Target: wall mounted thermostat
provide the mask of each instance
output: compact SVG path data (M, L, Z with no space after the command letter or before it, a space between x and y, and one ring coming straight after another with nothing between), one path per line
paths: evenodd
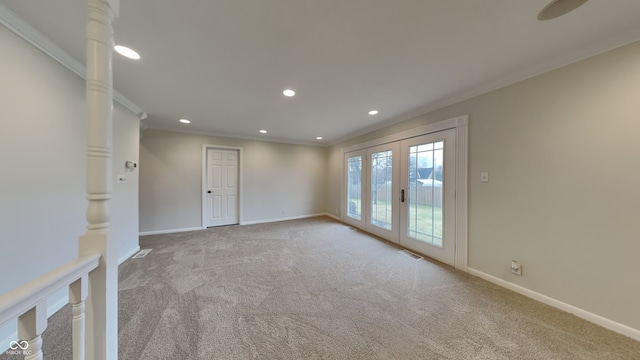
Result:
M137 163L136 163L132 161L126 161L125 164L125 168L130 169L135 169L137 167Z

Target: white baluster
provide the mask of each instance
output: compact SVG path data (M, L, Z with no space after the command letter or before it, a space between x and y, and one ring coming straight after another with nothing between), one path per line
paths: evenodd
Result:
M88 291L88 276L84 275L69 286L69 301L72 306L72 326L73 348L73 360L85 360L85 301Z
M46 302L45 300L22 315L18 319L18 335L22 345L24 340L27 342L26 346L20 346L20 347L25 355L25 360L43 360L42 345L42 334L47 326Z
M108 205L111 195L113 181L112 174L112 114L113 106L112 61L113 31L112 22L118 10L119 0L87 0L88 14L86 41L87 85L86 89L88 114L87 165L87 181L86 186L89 203L87 210L87 232L80 237L80 255L100 253L101 257L98 268L91 272L88 277L90 293L86 302L86 336L85 350L86 358L96 360L117 359L118 349L117 320L118 316L117 295L117 243L108 237L110 229Z

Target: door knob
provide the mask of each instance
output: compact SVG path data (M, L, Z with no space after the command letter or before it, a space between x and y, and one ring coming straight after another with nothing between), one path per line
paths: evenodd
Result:
M210 190L206 192L209 193L209 194L213 192Z

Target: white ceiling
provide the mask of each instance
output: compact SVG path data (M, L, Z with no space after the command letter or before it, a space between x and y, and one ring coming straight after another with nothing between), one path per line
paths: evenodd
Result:
M116 42L136 49L143 58L137 62L114 55L114 87L148 113L147 125L152 128L197 131L215 135L326 145L531 76L612 48L640 39L640 0L592 0L565 16L545 22L536 20L538 14L551 0L223 0L207 1L185 0L121 0L119 17L114 23ZM84 64L84 39L86 6L83 0L1 0L3 4L49 37L72 56ZM291 99L281 95L284 88L293 88L298 94ZM187 126L178 123L179 118L188 118L193 122ZM366 114L372 109L381 111L376 117ZM267 135L257 134L260 129L269 130Z

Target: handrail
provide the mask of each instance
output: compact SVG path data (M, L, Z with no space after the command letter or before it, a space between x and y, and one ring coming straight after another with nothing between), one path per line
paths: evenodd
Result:
M0 326L6 322L15 319L31 309L37 304L43 301L60 289L71 284L98 267L101 255L98 253L80 257L36 279L6 294L0 296Z

